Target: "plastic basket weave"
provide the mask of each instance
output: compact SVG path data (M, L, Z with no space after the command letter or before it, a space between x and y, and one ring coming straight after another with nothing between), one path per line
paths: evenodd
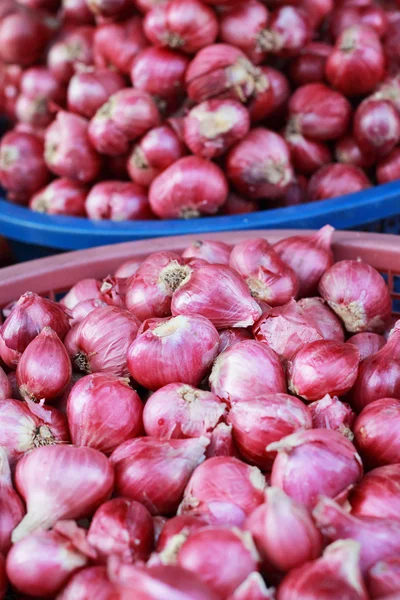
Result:
M100 248L72 252L41 259L25 264L20 264L0 270L0 307L18 298L25 291L31 291L53 298L59 293L66 291L79 280L88 277L101 278L114 273L123 262L130 259L142 259L151 253L162 250L181 252L192 242L199 238L195 236L179 236L105 246ZM336 260L361 258L382 273L387 281L393 300L394 314L399 314L400 296L399 290L400 276L400 237L371 233L338 231L333 236L333 249ZM273 243L283 238L301 233L311 235L313 231L283 230L252 230L254 231L231 232L201 235L202 240L218 240L233 244L245 239L262 237Z

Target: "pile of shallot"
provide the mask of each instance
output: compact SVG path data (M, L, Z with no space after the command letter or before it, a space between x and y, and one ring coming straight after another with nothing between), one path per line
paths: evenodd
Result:
M391 600L400 598L400 321L392 320L390 292L382 275L361 259L335 262L331 247L333 228L328 225L313 235L284 238L273 246L264 238L252 238L230 246L221 241L195 241L182 252L162 251L126 262L105 279L83 278L56 301L28 291L3 308L0 341L0 600L8 591L21 597L67 600Z
M0 11L0 112L9 117L11 128L0 145L0 182L11 201L43 213L116 221L189 218L218 214L232 215L332 198L400 179L400 0L2 0Z

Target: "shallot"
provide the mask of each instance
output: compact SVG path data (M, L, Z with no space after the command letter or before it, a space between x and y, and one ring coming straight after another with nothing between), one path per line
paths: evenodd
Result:
M362 480L355 487L350 496L350 501L353 515L360 516L397 519L400 507L400 464L393 464L374 469L365 474Z
M393 398L381 398L370 403L363 408L354 425L355 443L360 453L366 464L374 466L378 466L394 464L398 462L400 447L400 442L397 431L400 421L400 401Z

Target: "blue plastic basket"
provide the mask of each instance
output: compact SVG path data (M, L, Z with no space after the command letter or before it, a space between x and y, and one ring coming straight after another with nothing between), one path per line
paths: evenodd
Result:
M328 223L339 229L358 229L369 231L392 233L400 233L400 181L371 188L365 191L333 199L296 206L257 212L244 215L209 217L190 220L112 222L106 221L92 221L83 218L51 216L33 212L26 208L14 205L4 200L0 200L0 234L10 239L15 256L18 261L33 259L63 251L82 249L127 241L177 235L191 234L200 235L207 232L215 232L257 229L317 229Z

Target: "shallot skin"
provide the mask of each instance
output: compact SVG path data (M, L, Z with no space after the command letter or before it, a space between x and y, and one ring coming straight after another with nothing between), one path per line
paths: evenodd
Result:
M360 453L366 464L373 466L382 466L398 463L400 452L400 436L399 432L400 418L400 401L393 398L382 398L369 404L363 409L358 417L354 426L355 439L355 443L358 448Z

